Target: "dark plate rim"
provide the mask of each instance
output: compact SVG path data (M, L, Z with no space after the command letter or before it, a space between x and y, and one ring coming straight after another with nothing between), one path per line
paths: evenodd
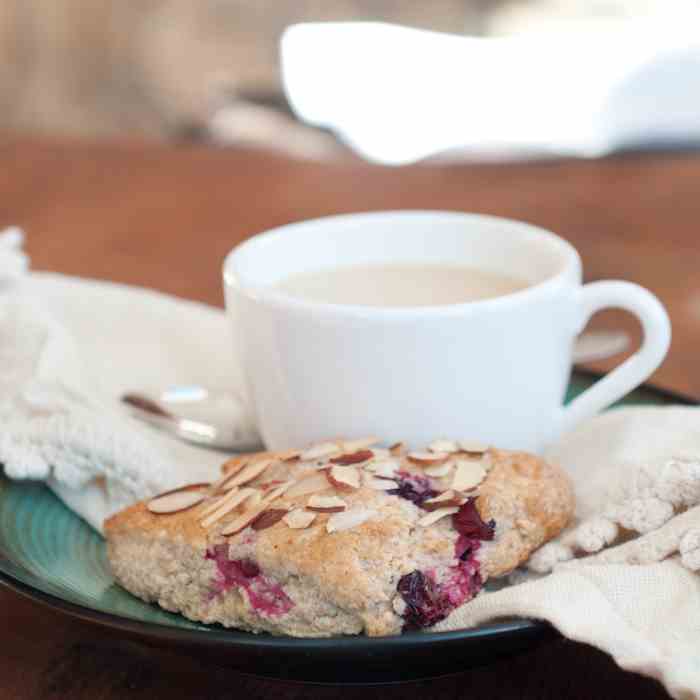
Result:
M160 623L143 621L112 613L96 610L64 599L57 595L43 591L19 579L3 568L3 560L0 555L0 584L20 595L42 605L75 618L105 627L167 642L177 642L200 646L216 646L264 648L282 651L293 649L297 651L314 650L385 652L408 645L417 646L454 643L494 636L543 638L553 633L552 627L546 621L521 618L513 621L495 622L473 628L448 632L422 633L413 633L383 637L346 636L323 638L300 638L252 634L223 628L187 629L165 625ZM659 396L684 405L699 405L699 401L688 395L651 384L644 384L639 387ZM588 369L575 367L575 373L590 379L599 379L602 373Z

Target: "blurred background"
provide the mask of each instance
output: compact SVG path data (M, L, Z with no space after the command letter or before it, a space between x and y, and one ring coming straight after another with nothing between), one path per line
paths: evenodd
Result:
M208 141L219 144L257 142L313 158L335 157L344 151L327 130L302 126L291 114L280 76L279 40L284 29L294 23L310 21L373 20L456 34L484 37L554 35L582 27L605 30L621 28L638 19L698 10L700 3L675 0L433 0L424 3L395 0L169 0L0 0L0 125L4 131L56 133L92 139L128 135L157 140Z
M674 350L661 375L665 384L700 392L695 349L700 342L700 292L696 284L700 209L700 0L203 0L0 0L0 141L8 167L0 180L1 223L24 227L34 267L149 286L192 299L220 304L219 262L235 243L255 232L292 221L348 211L400 208L466 209L535 222L567 237L582 253L587 279L624 278L648 286L667 303L674 321ZM595 321L600 329L624 329L635 343L641 332L631 319L612 311Z

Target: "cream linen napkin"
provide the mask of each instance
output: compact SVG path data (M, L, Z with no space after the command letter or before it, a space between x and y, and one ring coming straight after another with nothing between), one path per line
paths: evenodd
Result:
M700 577L694 571L700 568L700 429L700 411L692 407L632 407L613 410L588 421L551 448L547 457L564 465L573 478L577 496L578 522L556 542L546 546L531 560L541 571L555 566L552 574L494 592L483 594L454 613L436 628L443 631L471 626L499 617L510 616L545 619L569 639L589 644L609 653L622 668L658 679L675 698L700 698ZM556 563L575 554L581 558Z
M132 502L186 482L207 480L215 474L226 455L190 446L135 421L119 403L119 396L126 391L157 392L174 384L196 384L233 391L242 389L241 376L234 358L229 324L222 310L170 297L151 290L43 273L27 273L27 258L22 252L22 232L12 229L0 234L0 463L11 478L43 479L74 510L100 532L104 518ZM235 418L242 432L255 432L250 415L243 405Z

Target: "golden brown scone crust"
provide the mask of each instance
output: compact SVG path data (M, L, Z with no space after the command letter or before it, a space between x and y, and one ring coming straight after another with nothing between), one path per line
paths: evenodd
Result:
M532 552L563 530L573 516L575 504L572 484L565 472L528 453L493 450L494 466L480 487L477 507L484 520L495 519L499 530L497 540L487 547L488 555L482 558L482 569L488 577L496 577L508 573L527 560Z
M427 512L398 496L366 487L339 494L350 508L370 509L374 517L352 529L330 533L324 527L330 515L320 513L310 528L294 531L281 521L265 530L253 531L250 527L226 539L219 534L229 517L206 530L200 522L208 502L171 515L153 514L142 501L116 514L105 523L109 557L118 582L138 596L195 619L256 631L306 636L361 633L381 635L401 632L402 623L396 590L399 578L416 570L444 572L455 565L455 544L459 536L449 516L426 528L416 523ZM479 487L476 507L484 520L496 520L495 539L483 543L477 554L483 580L508 573L526 560L533 551L560 532L574 513L574 498L568 477L560 470L527 453L489 450L491 469ZM207 587L217 575L216 565L204 553L226 542L232 559L253 559L263 573L296 603L288 614L272 616L260 615L249 606L246 596L234 589L216 598L206 595ZM295 477L305 466L281 461L251 485ZM402 460L402 471L423 475L422 469ZM226 463L229 470L252 456L246 455ZM281 498L275 505L300 504L298 499ZM446 486L434 479L436 491Z

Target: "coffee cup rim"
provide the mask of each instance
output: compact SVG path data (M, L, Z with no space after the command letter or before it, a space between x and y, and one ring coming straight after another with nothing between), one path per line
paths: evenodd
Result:
M568 281L581 282L582 264L578 251L566 240L546 229L529 222L486 214L448 210L402 209L346 213L287 223L256 234L235 246L225 257L222 268L225 287L232 288L258 302L316 314L330 316L373 317L387 319L412 317L462 315L471 311L494 309L507 305L531 303L540 297L545 296ZM341 304L299 298L273 286L254 284L237 263L248 249L262 245L271 246L282 236L288 236L312 227L341 225L349 221L360 222L363 218L368 225L396 216L453 218L462 222L497 224L528 233L556 249L562 257L563 263L560 270L540 281L534 282L522 289L494 297L444 305L396 306Z

